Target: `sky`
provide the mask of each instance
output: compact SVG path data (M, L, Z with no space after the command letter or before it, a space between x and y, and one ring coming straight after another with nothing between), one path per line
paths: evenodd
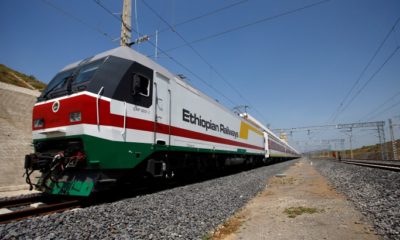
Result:
M134 49L151 58L174 73L185 75L190 83L230 109L240 105L249 105L248 112L273 129L374 121L385 121L386 139L390 138L386 120L391 117L396 124L400 124L400 23L395 25L400 16L400 1L395 0L204 0L132 0L133 6L132 12L133 40L140 35L150 35L150 42L134 45ZM48 83L57 72L67 64L119 46L121 24L119 17L122 10L122 0L0 0L0 63ZM310 149L309 145L322 139L345 139L348 146L348 133L332 129L329 130L293 131L288 140L296 147L305 151ZM377 142L377 132L370 128L354 130L353 145L360 146ZM155 33L158 29L158 55L155 59ZM400 126L395 126L395 136L400 139Z

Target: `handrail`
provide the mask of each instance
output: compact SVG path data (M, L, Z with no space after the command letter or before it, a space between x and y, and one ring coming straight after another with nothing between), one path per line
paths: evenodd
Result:
M169 113L168 126L168 145L171 145L171 123L172 123L171 119L172 109L171 110L172 104L172 98L171 91L172 90L168 89L169 97L169 107L168 105L169 110L168 115Z
M99 91L96 98L96 108L97 122L97 126L99 130L100 117L99 114L99 101L100 95L104 88L104 86L102 86Z
M155 96L154 113L154 117L153 134L153 140L154 144L156 144L157 130L157 126L158 118L157 114L158 102L158 90L157 83L155 82L153 83L155 87L154 90Z
M121 134L121 135L125 135L126 131L126 125L127 111L127 105L125 101L124 104L124 117L123 130Z

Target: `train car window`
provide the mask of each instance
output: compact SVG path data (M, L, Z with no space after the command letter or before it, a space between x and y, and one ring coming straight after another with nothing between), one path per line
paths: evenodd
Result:
M140 95L146 97L148 97L150 94L150 80L147 78L139 74L135 74L133 77L132 86L132 95Z
M73 83L73 84L77 84L85 82L91 80L93 76L96 72L100 66L103 62L104 61L95 61L97 62L93 62L86 65L81 68Z

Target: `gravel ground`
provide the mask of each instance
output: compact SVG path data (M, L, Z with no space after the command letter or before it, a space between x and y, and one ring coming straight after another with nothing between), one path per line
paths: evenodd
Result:
M265 187L266 180L277 173L281 173L297 160L294 160L232 175L146 195L111 203L35 218L7 224L0 226L0 239L89 239L201 239L210 231L223 222Z
M336 189L346 195L364 215L366 215L373 223L378 234L385 239L400 239L400 172L395 172L340 163L336 161L320 160L312 161L317 169L325 176Z

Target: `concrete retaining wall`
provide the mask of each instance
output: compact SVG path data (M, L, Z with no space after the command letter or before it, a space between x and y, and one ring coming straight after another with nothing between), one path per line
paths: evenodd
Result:
M27 188L28 186L25 182L25 178L22 176L24 172L24 156L34 150L31 145L32 139L31 127L32 117L32 109L40 92L31 90L0 82L0 191L17 190Z

